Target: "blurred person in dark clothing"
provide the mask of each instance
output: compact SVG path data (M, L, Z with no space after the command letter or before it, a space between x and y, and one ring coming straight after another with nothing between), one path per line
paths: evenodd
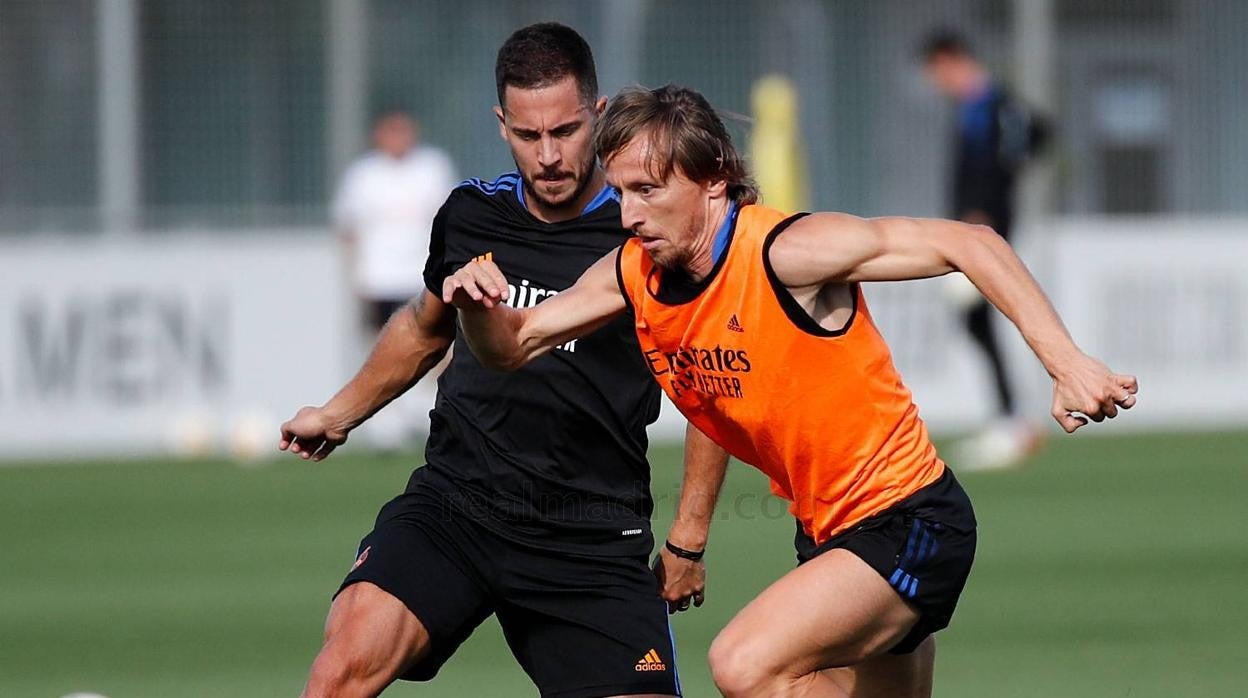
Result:
M1013 227L1015 190L1019 174L1031 155L1047 140L1048 125L1010 95L956 33L941 30L928 37L920 49L926 76L939 92L956 104L950 217L964 222L989 226L1008 241ZM998 420L963 446L960 463L966 469L1004 467L1016 463L1037 445L1039 433L1017 414L1015 397L1001 344L993 333L993 309L972 284L959 274L948 281L947 294L958 307L971 338L981 348L991 370Z

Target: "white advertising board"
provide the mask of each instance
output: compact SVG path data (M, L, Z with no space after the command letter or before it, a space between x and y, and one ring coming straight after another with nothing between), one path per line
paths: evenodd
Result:
M214 451L270 445L277 425L299 405L322 402L351 374L359 357L358 336L334 241L323 230L189 235L122 240L62 238L0 241L0 458L45 458L195 450ZM1049 292L1075 338L1088 351L1141 380L1141 404L1114 429L1217 428L1248 425L1248 221L1150 220L1066 220L1024 236L1023 254ZM989 377L938 280L866 286L867 301L925 418L937 430L971 429L993 413ZM1011 326L1003 320L997 324L1024 413L1044 424L1048 419L1049 380ZM683 434L683 421L668 404L651 438L673 438Z
M216 451L227 447L226 440L249 439L248 432L270 428L294 406L323 399L339 384L343 374L346 300L333 243L324 233L293 232L246 236L231 234L126 240L56 238L0 243L0 425L0 455L7 457L58 457L160 452L166 450Z

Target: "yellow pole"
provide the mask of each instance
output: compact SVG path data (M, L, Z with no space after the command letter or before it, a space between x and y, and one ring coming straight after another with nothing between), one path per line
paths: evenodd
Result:
M752 107L754 115L754 126L750 141L751 165L766 205L785 212L806 211L809 204L802 144L800 140L797 91L791 80L781 75L767 75L757 81L752 88Z

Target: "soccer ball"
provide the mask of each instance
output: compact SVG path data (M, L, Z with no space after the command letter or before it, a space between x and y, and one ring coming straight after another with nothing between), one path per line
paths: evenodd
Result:
M967 310L983 299L982 295L974 284L963 274L959 272L954 272L945 276L942 280L942 293L946 300L958 310Z
M267 413L261 410L248 410L238 413L231 423L229 434L229 451L231 456L240 461L255 461L263 455L269 455L276 450L280 424Z
M215 421L211 415L201 412L188 412L177 417L171 422L167 430L167 440L169 448L175 453L182 456L199 457L211 454L215 447L216 433ZM84 696L93 694L80 694Z

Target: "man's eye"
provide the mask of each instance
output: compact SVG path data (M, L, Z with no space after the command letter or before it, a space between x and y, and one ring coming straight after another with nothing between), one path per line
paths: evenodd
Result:
M648 196L654 191L654 187L650 185L641 185L638 189L639 194L643 196Z

